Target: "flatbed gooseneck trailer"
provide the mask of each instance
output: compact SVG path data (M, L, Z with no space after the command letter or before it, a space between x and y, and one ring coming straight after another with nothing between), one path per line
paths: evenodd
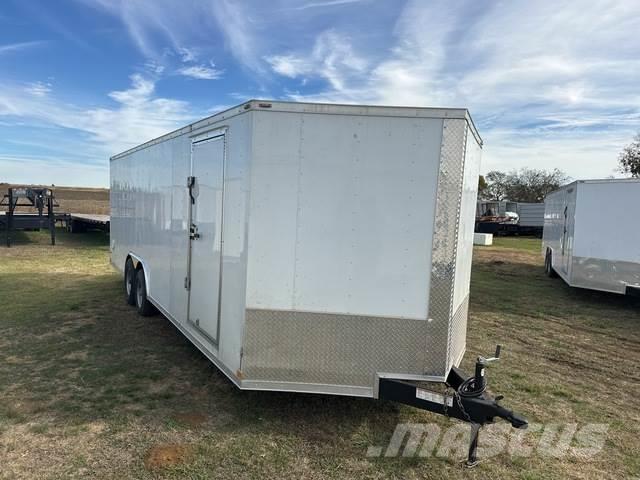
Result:
M393 400L469 422L473 425L468 464L474 464L478 428L500 416L521 429L527 421L500 406L486 391L484 369L488 360L479 358L474 376L468 377L457 368L465 352L471 265L479 167L482 142L467 110L298 103L252 100L146 143L111 158L111 260L123 273L128 300L143 316L159 310L240 389L304 392L368 397ZM442 395L421 388L425 381L447 386L451 393Z
M0 223L4 226L7 247L11 246L13 232L18 229L28 230L29 229L48 229L51 237L51 245L55 245L55 228L57 217L54 211L54 207L59 206L55 200L54 194L52 190L48 188L32 187L10 187L0 202L0 206L6 206L7 210L0 219ZM36 210L36 213L26 213L15 210L21 207L28 207Z

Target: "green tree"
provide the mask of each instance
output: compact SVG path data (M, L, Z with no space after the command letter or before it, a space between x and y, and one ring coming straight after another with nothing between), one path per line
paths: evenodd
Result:
M634 141L623 149L619 156L619 168L622 173L629 174L633 177L640 177L640 132L634 137Z
M523 202L538 203L543 201L547 194L557 189L568 182L569 178L564 172L556 168L550 171L540 169L536 169L522 168L524 169L511 171L507 176L506 181L506 198L512 201L519 202Z

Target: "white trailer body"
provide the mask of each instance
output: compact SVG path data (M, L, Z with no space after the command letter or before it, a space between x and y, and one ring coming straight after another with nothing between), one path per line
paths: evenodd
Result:
M517 205L517 212L519 216L519 226L524 227L533 227L542 229L544 225L545 203L525 203L519 202Z
M466 110L292 103L253 100L193 124L111 158L111 260L122 271L128 257L143 270L149 300L241 389L297 391L376 397L380 377L442 381L464 353L481 141ZM188 177L194 177L192 189L188 188Z
M640 287L640 224L637 220L636 210L640 202L640 179L605 179L574 182L548 195L545 200L545 221L543 239L543 252L550 267L570 286L624 294L639 291Z

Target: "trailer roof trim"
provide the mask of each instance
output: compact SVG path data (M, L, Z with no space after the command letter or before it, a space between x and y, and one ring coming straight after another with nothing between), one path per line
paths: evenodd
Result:
M640 182L640 178L608 178L606 179L594 179L576 180L564 185L557 189L553 191L548 193L545 198L549 196L565 190L566 189L579 184L589 184L612 183L629 183Z
M268 111L319 114L347 115L403 117L454 119L462 119L466 120L479 145L483 146L483 142L467 109L461 108L418 107L398 106L345 104L298 102L253 99L195 122L112 156L109 161L116 160L132 153L146 148L166 140L201 129L210 125L233 117L249 111Z

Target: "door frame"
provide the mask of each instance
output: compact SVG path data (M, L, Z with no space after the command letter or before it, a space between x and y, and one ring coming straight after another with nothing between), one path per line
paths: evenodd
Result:
M207 142L222 138L223 146L222 171L222 185L221 208L220 231L220 254L218 278L218 302L216 316L216 337L214 338L208 333L192 322L190 317L191 309L191 274L192 252L192 244L193 240L190 235L193 221L193 207L188 178L187 182L188 194L187 193L188 209L188 223L186 231L188 238L187 261L187 275L185 278L185 286L187 289L187 323L197 330L198 334L203 336L217 348L220 336L222 292L224 245L224 218L225 194L227 163L227 136L228 126L223 127L214 129L191 136L189 170L190 178L193 177L193 157L194 147L198 144Z

